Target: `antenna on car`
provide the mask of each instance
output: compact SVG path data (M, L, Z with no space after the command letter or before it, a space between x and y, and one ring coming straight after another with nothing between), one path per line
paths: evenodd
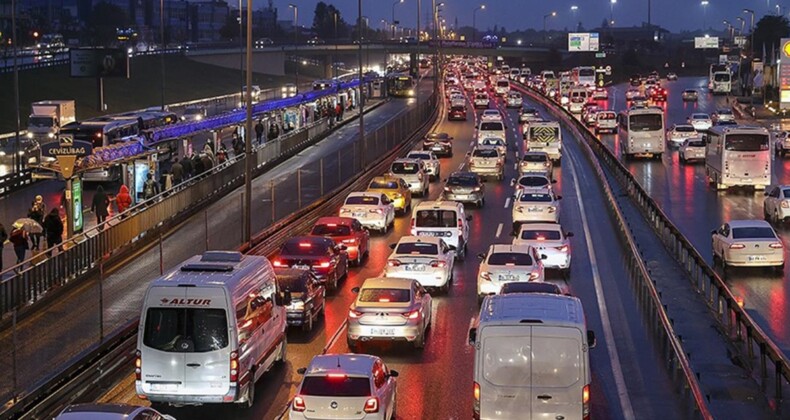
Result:
M340 368L341 368L339 356L337 359L337 366L335 367Z

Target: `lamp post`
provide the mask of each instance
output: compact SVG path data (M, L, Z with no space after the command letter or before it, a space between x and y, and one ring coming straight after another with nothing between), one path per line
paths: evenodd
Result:
M733 25L727 20L723 20L723 22L722 22L727 30L728 37L731 37L733 33Z
M298 46L298 36L299 32L298 21L298 7L294 4L289 4L288 7L294 9L293 27L294 25L294 52L295 74L295 84L298 92L299 63L296 53Z
M338 38L338 13L339 13L336 9L333 13L334 25L334 33L335 53L332 57L332 68L333 72L332 73L333 79L337 79L337 68L336 64L337 62Z
M570 8L571 12L572 12L573 19L575 22L577 12L578 10L579 9L577 5L573 5Z
M161 92L160 96L161 100L161 110L164 111L165 109L165 88L166 84L165 79L165 64L164 51L165 47L164 28L164 0L160 0L160 38L161 46L162 50L160 51L161 83Z
M706 21L707 9L708 4L709 6L709 1L707 0L702 0L700 3L703 9L703 31L705 31L707 23Z
M544 38L544 42L546 41L547 35L547 19L550 17L555 17L557 14L556 10L552 12L543 16L543 26Z
M739 36L742 36L744 31L745 21L745 19L739 16L735 18L741 23L741 27L739 30Z
M477 31L476 26L476 14L478 10L483 10L487 9L485 4L481 4L473 10L473 37L473 41L476 41L476 35Z
M366 155L366 147L364 125L364 95L363 72L363 63L362 65L363 53L362 45L363 41L362 30L363 19L362 10L362 0L358 0L358 37L359 41L358 54L358 76L360 84L359 85L359 135L360 147L359 168L361 171L365 169Z
M246 95L246 113L245 136L245 193L244 197L245 213L244 231L245 235L244 241L249 243L251 239L251 214L252 186L251 188L253 167L252 150L253 126L252 91L251 87L252 79L252 0L247 0L247 21L248 23L246 33L246 82L247 86Z
M613 11L614 6L617 2L617 0L610 0L610 26L614 24Z
M392 39L395 39L396 35L396 29L395 31L396 26L395 15L395 6L399 4L404 2L404 0L397 0L392 3Z

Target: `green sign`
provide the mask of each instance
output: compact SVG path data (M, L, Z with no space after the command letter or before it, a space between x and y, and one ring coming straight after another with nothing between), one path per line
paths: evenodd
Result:
M595 58L604 58L606 57L606 53L604 52L598 52L595 54Z
M83 229L82 195L82 181L80 177L75 177L72 181L72 215L73 231L76 233L81 232Z

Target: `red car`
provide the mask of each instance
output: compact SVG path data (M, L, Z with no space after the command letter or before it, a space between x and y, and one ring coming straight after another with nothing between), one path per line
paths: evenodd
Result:
M651 100L655 102L663 102L667 100L667 91L664 87L657 86L650 89L649 95Z
M356 266L360 266L363 260L368 256L369 250L369 233L360 223L357 219L349 217L322 217L315 222L310 234L312 236L321 236L330 238L338 245L345 245L349 260Z

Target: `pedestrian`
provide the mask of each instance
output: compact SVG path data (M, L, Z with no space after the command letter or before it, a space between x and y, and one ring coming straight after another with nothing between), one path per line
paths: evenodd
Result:
M96 188L97 189L93 197L91 209L96 216L97 220L97 224L100 228L100 230L104 228L101 226L105 221L108 215L108 208L110 201L108 197L104 191L101 185Z
M178 157L174 158L174 162L171 167L172 181L173 185L175 186L183 182L184 178L184 169L182 164L180 163Z
M0 223L0 272L2 272L3 268L3 257L2 259L4 245L5 243L8 239L8 235L2 223Z
M20 223L16 223L11 227L13 228L8 240L13 244L15 254L17 258L16 263L17 265L22 263L25 259L26 255L25 255L28 248L28 233L23 229L23 225ZM17 272L21 271L21 266L17 268Z
M336 122L337 121L341 121L343 117L343 107L339 101L338 102L335 107Z
M276 139L278 136L278 134L276 130L276 123L272 122L269 127L269 130L267 136L268 141L272 141Z
M184 180L191 178L193 170L191 156L185 156L181 161L182 166L183 170Z
M146 181L144 182L143 189L143 194L144 200L148 200L156 196L160 192L159 184L154 180L153 173L148 172Z
M221 164L227 161L227 150L224 145L224 144L221 143L216 157L217 163L217 164Z
M264 126L263 125L262 120L259 119L254 129L255 129L256 137L258 144L260 144L261 143L264 130Z
M213 157L208 154L202 154L200 159L202 165L204 169L204 171L209 171L214 165L214 161Z
M211 140L209 139L207 139L206 143L204 146L203 151L207 153L209 152L213 154L215 153L215 146ZM234 131L234 135L237 136L237 133L236 135Z
M31 207L28 212L27 217L33 220L40 225L43 225L44 214L43 210L45 206L42 199L40 195L31 203ZM41 238L41 233L33 233L29 235L29 236L33 250L39 250Z
M58 247L58 252L60 252L60 244L62 241L62 237L64 230L63 222L61 220L59 211L57 208L53 208L44 220L44 230L46 235L47 245L48 248ZM51 251L47 254L48 258L52 255Z
M193 172L196 176L201 174L206 170L204 166L203 165L201 157L197 154L194 154L192 161Z
M232 147L234 154L234 156L239 156L243 153L244 153L245 146L243 142L238 138L234 138L233 142L232 143ZM258 140L260 144L260 135Z
M119 191L116 195L115 199L118 212L123 219L127 216L123 213L131 206L132 202L132 198L127 187L124 183L119 189Z

